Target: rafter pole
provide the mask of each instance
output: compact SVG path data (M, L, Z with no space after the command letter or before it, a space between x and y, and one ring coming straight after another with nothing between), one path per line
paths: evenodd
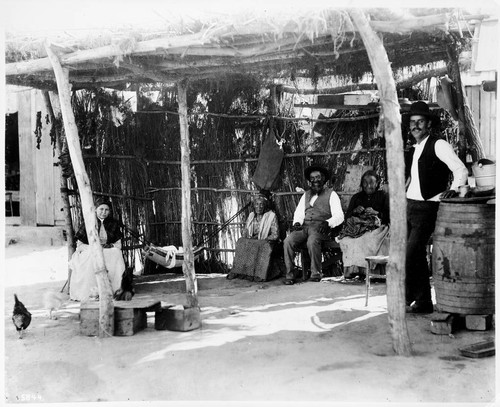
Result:
M350 9L349 13L356 28L358 29L367 51L380 93L380 101L383 113L387 168L389 183L391 231L389 254L389 261L387 267L387 302L389 323L392 337L393 347L397 355L410 356L412 352L406 321L405 299L406 257L407 230L403 148L403 140L401 132L401 119L397 93L387 53L381 40L370 26L369 21L361 9Z

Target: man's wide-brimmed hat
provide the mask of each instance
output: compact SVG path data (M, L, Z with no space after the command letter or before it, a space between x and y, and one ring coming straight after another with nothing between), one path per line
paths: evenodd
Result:
M321 173L325 176L326 180L328 180L330 179L330 175L329 171L325 168L321 166L317 166L313 165L306 168L304 172L306 180L307 179L309 179L312 172L317 171Z
M413 103L410 107L409 114L409 116L418 115L423 116L429 118L434 118L435 116L430 110L428 104L422 101L418 101Z

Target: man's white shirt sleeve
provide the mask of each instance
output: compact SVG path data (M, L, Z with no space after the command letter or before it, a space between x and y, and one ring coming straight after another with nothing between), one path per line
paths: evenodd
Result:
M457 191L460 186L467 184L468 174L467 169L463 163L455 153L451 145L444 140L438 140L435 144L435 152L437 157L447 165L449 169L453 174L453 181L450 187L450 189Z
M305 217L305 195L304 193L301 197L294 213L293 224L294 224L298 223L302 225L304 221Z
M339 197L336 192L332 191L330 198L330 209L332 214L332 218L326 219L329 225L331 229L341 224L344 220L344 214L341 206L341 202Z

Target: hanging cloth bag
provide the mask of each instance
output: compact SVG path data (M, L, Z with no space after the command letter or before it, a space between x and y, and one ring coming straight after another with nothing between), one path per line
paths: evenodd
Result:
M273 130L271 127L261 147L257 167L251 180L261 189L268 190L270 191L276 189L278 184L278 179L284 154L283 150L276 138Z

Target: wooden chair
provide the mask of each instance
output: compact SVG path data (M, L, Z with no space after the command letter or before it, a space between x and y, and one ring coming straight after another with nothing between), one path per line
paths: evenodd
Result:
M326 276L338 276L342 275L343 266L342 265L342 253L339 245L336 241L332 240L323 242L322 247L322 255L323 259L322 266L322 273ZM302 278L305 282L310 276L311 272L310 268L311 261L305 242L300 249L302 272Z
M370 280L372 277L375 278L382 279L386 280L386 265L388 262L389 256L369 256L364 259L367 261L366 280L366 295L365 306L367 306L368 302L370 286ZM380 265L379 269L382 273L374 273L371 267L373 265L371 264Z

